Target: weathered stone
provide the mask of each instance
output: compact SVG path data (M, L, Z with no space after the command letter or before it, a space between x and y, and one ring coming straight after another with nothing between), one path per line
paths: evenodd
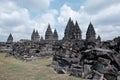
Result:
M37 29L35 32L35 29L34 29L31 36L31 41L34 42L39 42L40 41L40 37Z
M86 35L86 41L89 42L94 42L96 39L96 33L93 26L91 22L90 23L87 30Z
M70 17L69 20L65 29L64 35L65 35L63 39L65 40L69 40L73 39L71 40L77 39L81 40L82 34L82 33L76 20L75 26L72 20L71 19Z
M90 80L104 80L104 74L99 73L99 72L94 70L93 73L94 71L94 75L92 79Z
M45 33L45 40L53 40L53 34L51 29L50 24L49 24L47 29Z
M58 34L55 28L53 35L53 39L56 40L58 40Z
M7 43L12 43L13 41L13 37L11 33L10 33L9 37L8 35Z

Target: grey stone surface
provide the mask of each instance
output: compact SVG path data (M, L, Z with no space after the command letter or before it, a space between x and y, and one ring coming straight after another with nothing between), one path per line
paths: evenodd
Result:
M8 35L7 43L12 43L13 41L13 37L11 33L10 33L9 37Z
M76 20L76 23L74 25L73 20L72 21L70 17L69 20L66 26L64 34L64 40L78 39L82 39L82 33L78 24Z

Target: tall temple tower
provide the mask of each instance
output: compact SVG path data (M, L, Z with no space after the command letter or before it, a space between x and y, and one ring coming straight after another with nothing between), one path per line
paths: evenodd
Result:
M40 41L40 36L37 29L35 35L35 40L36 42Z
M80 39L81 41L82 37L82 32L79 26L77 21L76 20L75 27L75 37L76 39Z
M48 27L45 33L45 40L53 40L53 34L49 23L48 26Z
M13 41L13 37L11 33L10 33L9 37L8 35L7 43L12 43Z
M64 36L63 40L64 39L65 40L78 39L80 40L82 36L82 34L78 24L76 20L75 26L72 20L71 19L70 17L69 20L65 29Z
M35 41L35 32L36 34L35 30L36 29L34 29L31 36L31 41Z
M97 41L101 42L101 38L100 35L98 35L97 40Z
M53 36L54 40L58 40L58 34L55 28Z
M71 35L70 34L71 30L74 25L70 17L69 20L65 29L64 36L64 40L66 40L70 39ZM71 28L71 29L70 30L70 28Z
M31 36L31 41L35 42L39 42L40 40L40 36L37 29L35 32L35 29L34 29Z
M94 42L96 39L96 33L93 26L91 22L90 23L87 30L86 35L86 41L89 42Z

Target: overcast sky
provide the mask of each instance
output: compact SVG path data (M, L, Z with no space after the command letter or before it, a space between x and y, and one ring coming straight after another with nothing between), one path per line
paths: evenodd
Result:
M37 29L39 32L41 34L39 35L44 37L44 34L46 30L48 24L51 24L52 30L57 29L60 39L64 36L64 30L68 21L69 17L71 17L74 21L75 22L77 20L82 31L83 39L85 38L85 34L87 29L90 22L92 22L97 34L101 36L102 40L107 40L112 39L115 37L120 36L120 0L0 0L0 41L6 41L7 38L10 33L12 33L15 41L22 39L30 39L33 29Z

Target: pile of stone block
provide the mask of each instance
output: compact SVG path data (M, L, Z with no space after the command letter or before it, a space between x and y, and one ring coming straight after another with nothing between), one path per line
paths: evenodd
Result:
M52 49L52 45L47 43L48 44L44 43L36 42L38 43L33 42L35 43L31 42L17 42L12 45L12 49L8 54L8 56L12 56L18 59L25 61L30 61L34 59L44 58L49 57L51 57L53 52Z
M120 80L120 53L117 51L115 51L115 47L112 48L114 49L107 48L103 48L95 46L93 48L93 46L89 48L85 46L82 45L84 44L79 44L79 42L65 42L61 43L57 43L55 44L53 49L55 52L53 56L53 59L52 66L57 73L66 73L73 76L81 77L86 79L95 80ZM108 47L111 46L110 44Z

